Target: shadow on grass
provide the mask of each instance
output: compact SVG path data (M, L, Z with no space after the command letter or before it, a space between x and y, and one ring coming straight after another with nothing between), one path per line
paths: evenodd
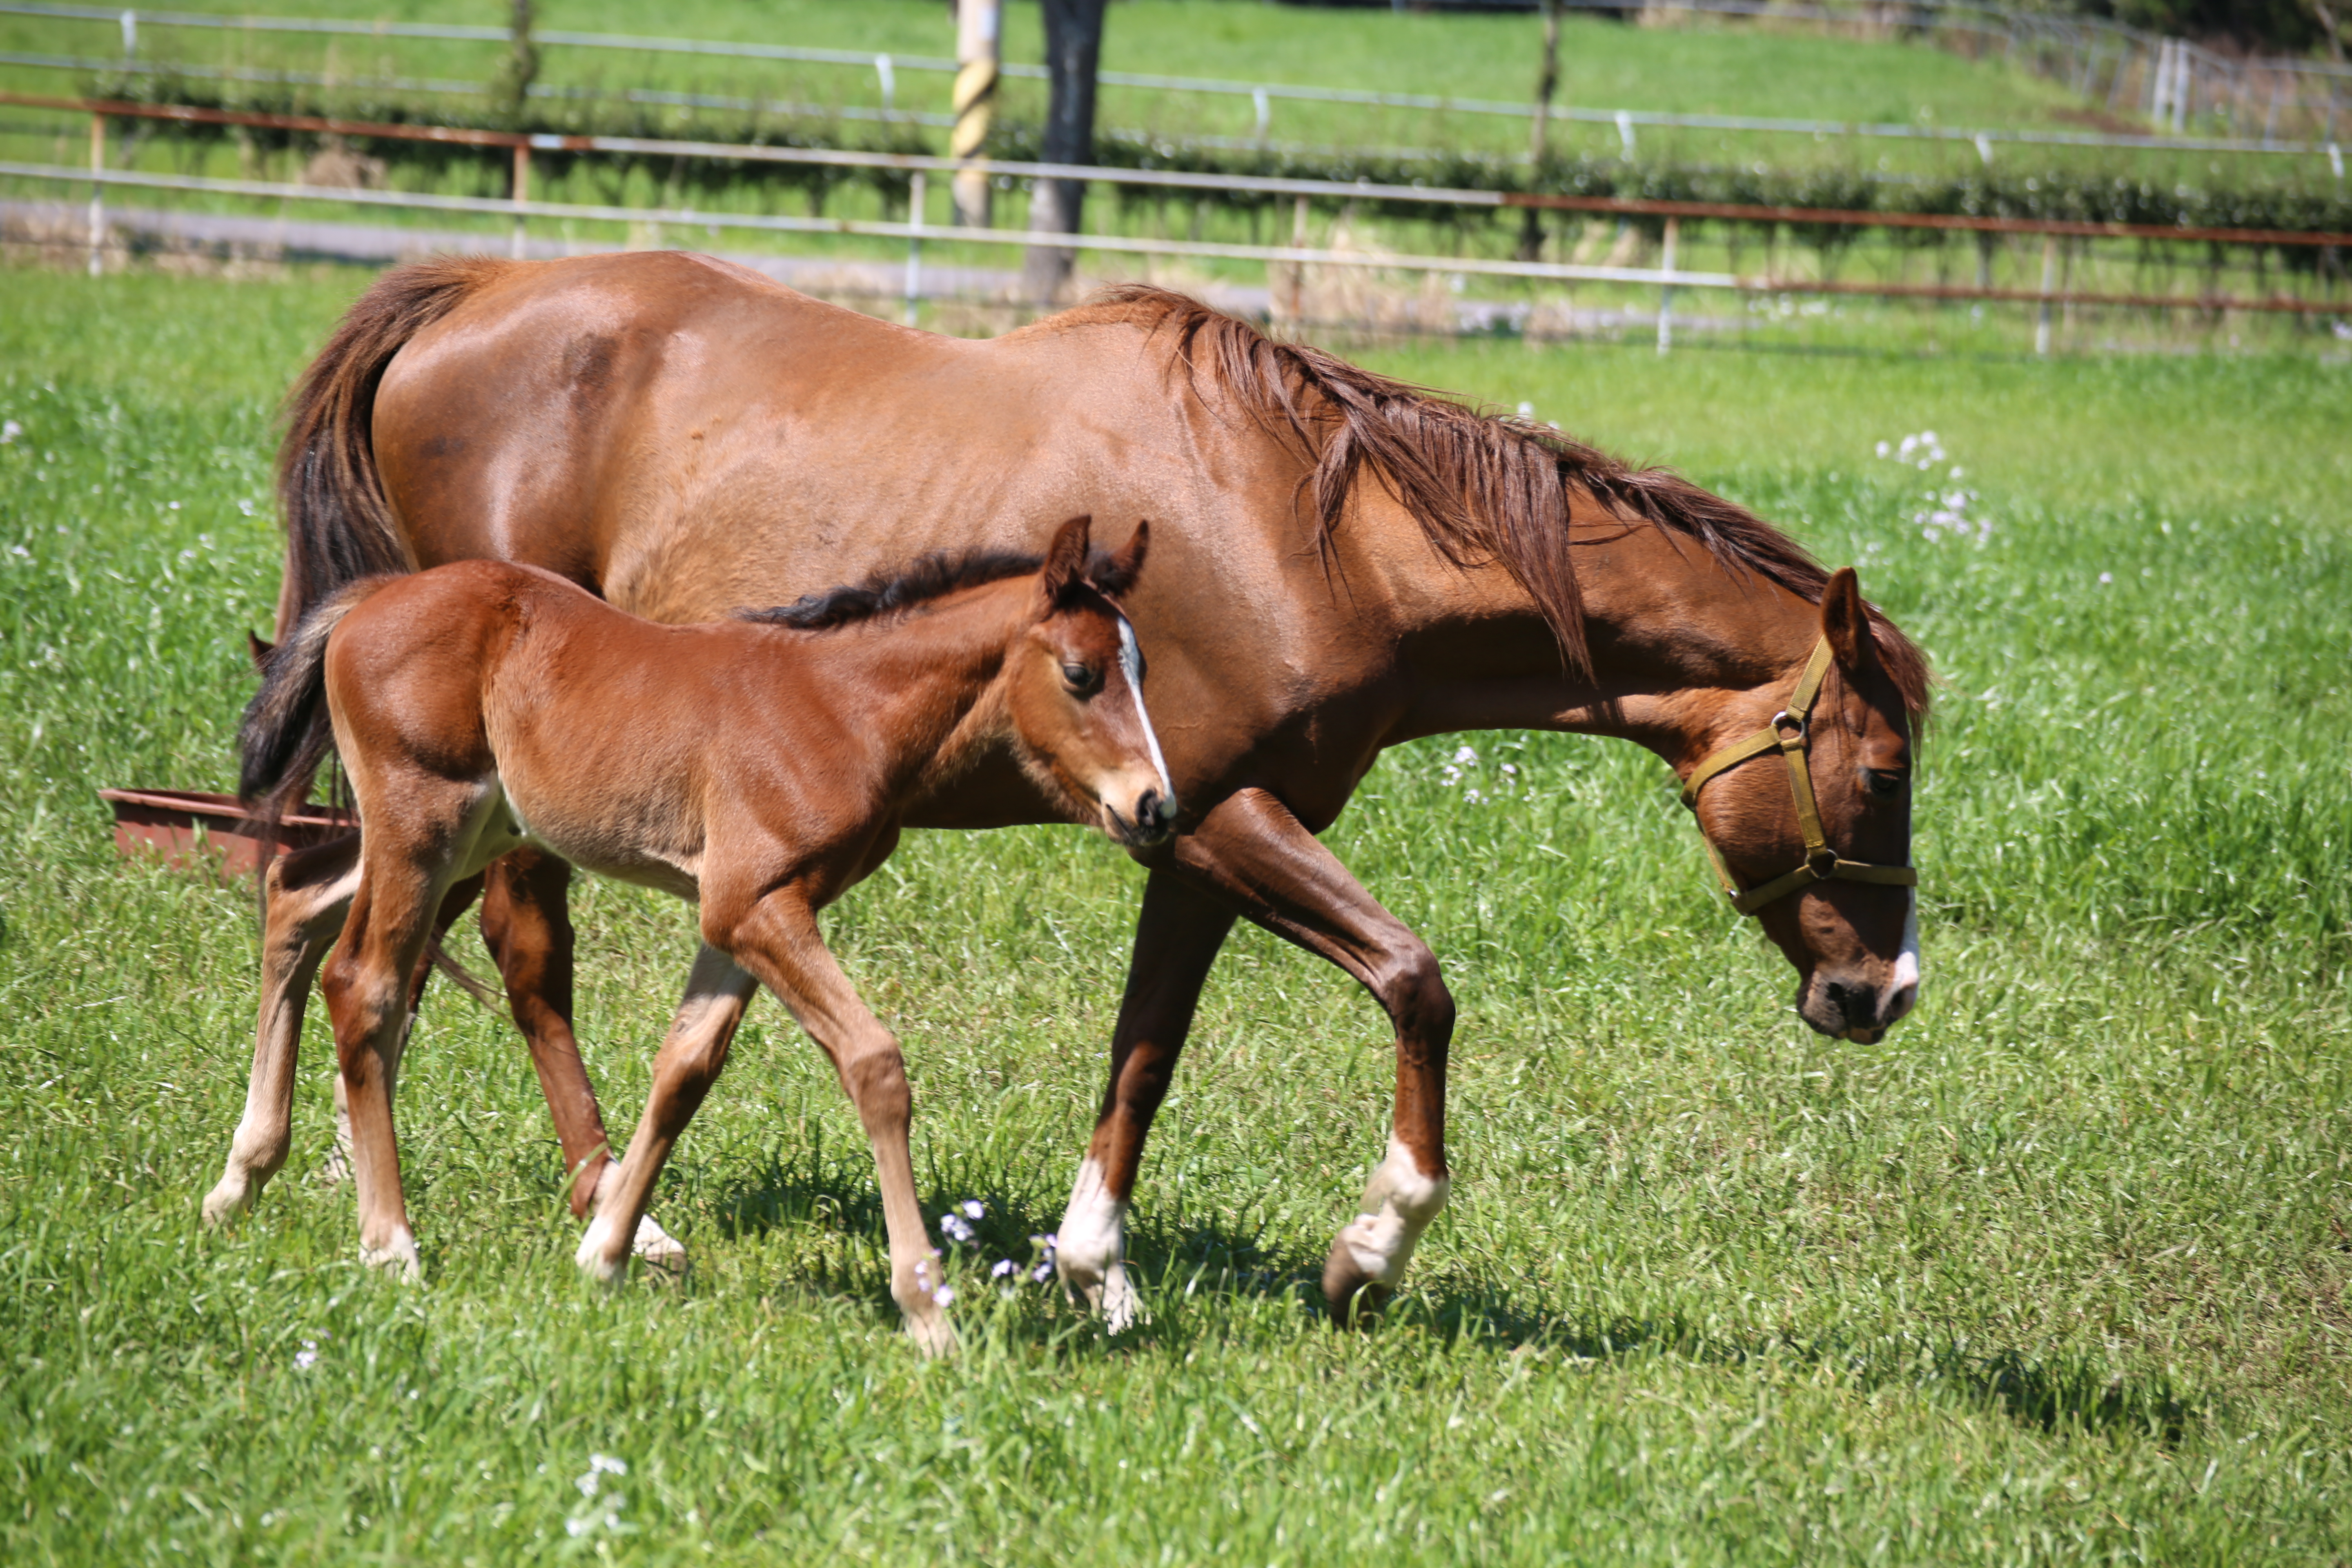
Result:
M1836 1365L1864 1388L1911 1387L1931 1396L1939 1392L2043 1433L2147 1436L2170 1448L2181 1443L2197 1413L2168 1378L2132 1378L2080 1354L2042 1355L1917 1338L1895 1348L1832 1339L1725 1337L1682 1320L1572 1320L1526 1301L1518 1291L1454 1278L1424 1283L1343 1333L1423 1332L1504 1350L1537 1349L1576 1362L1618 1366L1665 1356L1730 1368L1767 1360L1812 1366ZM1097 1343L1181 1349L1219 1331L1213 1319L1183 1310L1191 1302L1282 1300L1304 1318L1328 1322L1320 1285L1322 1253L1266 1245L1262 1233L1212 1225L1130 1226L1128 1264L1158 1320ZM835 1250L822 1244L777 1287L780 1294L817 1301L856 1301L883 1321L898 1321L881 1258L885 1232L878 1194L866 1173L817 1161L812 1169L772 1157L713 1194L720 1234L731 1239L803 1226L865 1245ZM967 1245L940 1236L940 1220L971 1197L934 1183L923 1204L936 1239L957 1261L969 1291L1001 1259L1015 1264L1013 1280L1039 1288L1044 1310L999 1320L990 1331L1008 1340L1057 1352L1071 1350L1087 1318L1064 1301L1055 1282L1033 1278L1042 1239L1062 1217L1017 1200L986 1195Z

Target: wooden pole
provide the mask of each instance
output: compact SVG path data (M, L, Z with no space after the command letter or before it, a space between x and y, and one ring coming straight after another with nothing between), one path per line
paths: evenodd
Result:
M527 258L527 222L523 208L529 198L530 152L529 144L518 144L512 150L512 198L515 204L510 243L510 257L519 260Z
M958 69L952 91L955 120L950 144L950 155L960 158L976 158L982 149L991 122L1000 71L1000 0L958 0ZM985 168L958 171L951 184L955 223L973 228L991 226L991 180Z
M910 178L908 222L910 228L903 292L903 322L913 328L917 323L921 285L921 229L924 224L927 184L925 173L917 170Z
M1662 287L1657 322L1657 352L1662 355L1669 352L1672 343L1671 310L1674 290L1672 284ZM1661 269L1670 274L1675 270L1678 245L1679 218L1671 216L1665 220Z
M88 216L89 231L88 274L94 278L100 276L103 269L104 220L102 185L94 181L91 185ZM89 159L91 171L98 174L105 168L107 118L100 113L91 116Z
M2052 352L2053 305L2047 297L2055 290L2057 282L2057 237L2052 235L2044 239L2041 291L2044 298L2040 302L2035 343L2035 354L2045 356Z

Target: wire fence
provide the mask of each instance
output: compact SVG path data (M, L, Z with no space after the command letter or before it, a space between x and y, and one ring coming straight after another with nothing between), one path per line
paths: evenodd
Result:
M1991 126L1976 128L1756 116L1695 114L1569 104L1549 106L1546 118L1610 127L1631 158L1643 129L1686 130L1969 145L1989 164L1997 144L2326 158L2337 179L2344 175L2338 121L2352 127L2352 69L2333 71L2311 62L2233 62L2189 44L2159 59L2141 47L2147 35L2084 26L2084 59L2103 63L2081 75L2082 94L2135 109L2139 100L2163 128L2145 134ZM0 13L107 26L120 30L120 57L0 53L0 64L68 70L164 73L245 81L329 85L320 74L152 62L140 58L142 29L173 28L509 44L513 35L500 27L103 8L26 0L0 0ZM880 103L828 109L843 117L945 127L952 118L898 104L899 73L952 76L959 67L950 58L740 42L547 30L530 35L536 47L774 61L842 68L870 74ZM1249 99L1255 118L1252 142L1272 137L1276 104L1293 101L1529 120L1534 103L1266 82L1101 71L1102 85L1177 94ZM1887 29L1929 26L1988 33L1951 20L1977 9L1938 5L1767 6L1759 0L1675 0L1662 8L1774 19L1874 16ZM808 109L741 98L639 91L621 94L627 101L715 108ZM420 92L480 94L487 85L478 81L343 78L341 84ZM1989 12L2033 47L2076 35L2039 16ZM2190 134L2189 125L2213 114L2226 106L2227 134ZM1044 79L1043 66L1007 62L1000 69L1007 77ZM533 83L531 97L579 96L583 89ZM1641 10L1591 0L1563 0L1570 9ZM2272 84L2264 113L2254 115L2248 94L2260 95L2258 79ZM2277 84L2309 81L2284 96Z

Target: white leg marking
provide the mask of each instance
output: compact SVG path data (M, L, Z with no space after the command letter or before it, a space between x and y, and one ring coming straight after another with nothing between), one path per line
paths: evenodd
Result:
M369 1267L385 1268L404 1279L413 1281L421 1279L421 1269L414 1236L404 1226L381 1249L362 1246L361 1255L362 1264Z
M1450 1178L1424 1176L1411 1152L1392 1134L1385 1159L1370 1177L1360 1204L1360 1215L1340 1232L1339 1240L1367 1278L1382 1287L1393 1288L1402 1277L1422 1233L1444 1207L1450 1190Z
M1172 805L1175 800L1175 792L1156 733L1145 706L1142 691L1143 671L1139 647L1131 626L1122 614L1118 620L1122 670L1131 694L1137 714L1165 800Z
M1137 1320L1137 1299L1124 1269L1123 1226L1127 1205L1109 1197L1100 1165L1089 1156L1082 1163L1066 1214L1058 1234L1055 1258L1065 1286L1083 1296L1090 1307L1101 1310L1111 1331L1122 1331Z
M597 1281L610 1285L619 1283L625 1275L628 1253L613 1246L616 1226L609 1216L599 1215L590 1225L575 1255L575 1264Z
M1906 1014L1916 1003L1920 978L1919 933L1916 894L1915 889L1911 894L1901 948L1893 971L1888 1005L1883 1011L1889 1025Z
M683 1246L647 1214L640 1218L633 1238L631 1251L653 1268L673 1275L684 1274L688 1267L688 1255ZM622 1162L610 1158L600 1179L594 1202L600 1213L606 1195L618 1178Z

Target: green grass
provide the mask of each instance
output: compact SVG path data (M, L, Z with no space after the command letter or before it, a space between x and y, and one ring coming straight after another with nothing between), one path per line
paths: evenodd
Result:
M1440 952L1463 1007L1453 1087L1456 1195L1385 1327L1339 1336L1314 1320L1312 1276L1381 1142L1391 1068L1378 1014L1340 975L1251 931L1221 962L1145 1171L1134 1238L1153 1322L1115 1342L1033 1286L1004 1300L966 1275L960 1361L919 1363L887 1313L870 1162L828 1069L766 1001L663 1184L658 1210L697 1251L691 1284L599 1295L576 1283L550 1128L512 1034L447 987L431 994L403 1083L404 1149L430 1284L406 1289L356 1268L350 1193L320 1184L329 1055L313 1037L290 1165L244 1226L210 1236L194 1220L241 1105L255 953L246 894L115 860L93 788L134 781L216 786L276 577L266 479L273 402L362 279L85 279L0 272L0 544L1 908L0 1552L10 1563L661 1560L2334 1563L2352 1538L2348 932L2352 932L2352 543L2343 525L2345 373L2291 360L2002 363L1463 346L1372 356L1690 469L1788 522L1924 637L1947 677L1920 803L1928 985L1920 1014L1872 1047L1822 1041L1789 1016L1786 966L1720 908L1662 767L1628 747L1514 733L1469 737L1482 805L1439 778L1456 740L1409 746L1381 763L1331 842ZM1097 1095L1138 875L1099 841L1043 831L919 837L827 921L844 963L908 1045L927 1205L984 1198L983 1263L1055 1223ZM604 885L582 894L582 1033L616 1131L625 1131L692 944L675 904ZM1870 449L1928 425L1996 526L1983 544L1919 537L1916 474ZM592 1453L629 1465L583 1499Z

